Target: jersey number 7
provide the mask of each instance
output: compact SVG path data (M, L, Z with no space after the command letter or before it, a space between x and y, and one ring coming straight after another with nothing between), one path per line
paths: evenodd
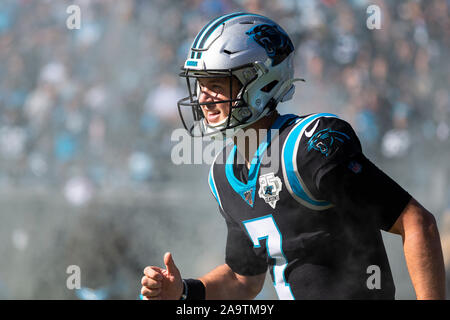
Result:
M273 273L274 287L280 300L293 300L294 298L290 286L286 281L284 274L285 269L287 265L287 260L282 249L282 236L277 225L272 215L265 216L249 220L243 221L243 223L253 243L255 249L261 246L260 241L264 239L266 240L266 248L269 258L275 259L275 263L273 267Z

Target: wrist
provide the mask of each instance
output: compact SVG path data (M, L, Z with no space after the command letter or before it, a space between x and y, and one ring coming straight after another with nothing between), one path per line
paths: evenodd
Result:
M183 289L182 293L180 297L180 300L205 300L206 294L206 290L204 285L202 281L195 279L182 279L183 283Z
M187 289L188 291L187 285L184 279L182 279L183 288L182 286L182 292L180 296L179 300L187 300L187 292L188 294Z

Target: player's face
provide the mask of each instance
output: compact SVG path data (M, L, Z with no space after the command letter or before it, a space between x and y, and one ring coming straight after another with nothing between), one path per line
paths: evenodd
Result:
M203 103L218 102L201 106L206 121L210 124L214 124L219 123L228 117L230 110L230 102L220 103L220 101L235 99L240 88L237 79L233 78L232 83L232 91L230 97L230 82L229 78L199 78L199 84L200 90L199 103Z

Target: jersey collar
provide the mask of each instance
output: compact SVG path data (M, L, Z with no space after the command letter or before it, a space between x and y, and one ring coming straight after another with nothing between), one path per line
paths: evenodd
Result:
M235 156L237 149L236 145L234 145L226 161L225 170L227 179L231 186L242 198L247 204L253 207L255 196L256 183L262 159L268 146L279 132L272 130L278 130L288 121L299 116L291 114L286 114L278 117L268 131L266 138L258 147L253 157L249 171L247 184L244 183L237 178L234 173L233 168Z

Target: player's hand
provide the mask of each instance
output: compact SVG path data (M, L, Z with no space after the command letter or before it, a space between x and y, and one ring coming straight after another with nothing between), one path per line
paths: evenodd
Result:
M142 286L141 293L144 300L179 300L183 290L183 285L181 275L173 260L171 253L167 252L164 256L164 262L166 269L164 269L154 266L149 266L144 269L144 276L141 281Z

